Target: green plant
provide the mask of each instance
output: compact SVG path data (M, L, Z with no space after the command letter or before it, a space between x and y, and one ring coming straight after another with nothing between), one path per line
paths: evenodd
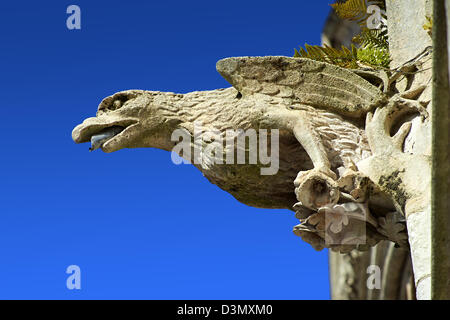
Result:
M312 46L305 43L305 48L295 49L294 57L302 57L332 63L347 68L356 68L361 65L368 66L374 68L387 68L390 62L388 37L385 12L385 5L384 1L374 1L368 2L365 0L348 0L344 2L338 1L331 5L340 18L358 22L361 29L361 33L352 39L353 43L350 48L343 47L340 49L332 48L328 46ZM379 29L368 29L368 19L374 18L368 13L369 5L373 4L377 6L382 18L379 22Z
M305 48L295 49L294 57L300 57L307 58L319 61L322 61L341 66L347 68L358 68L357 59L358 61L357 52L358 50L353 44L350 50L344 46L340 49L333 48L326 45L324 46L312 46L305 43Z
M424 17L426 18L426 22L423 26L423 29L426 30L430 37L432 36L433 22L433 21L432 17L428 16Z

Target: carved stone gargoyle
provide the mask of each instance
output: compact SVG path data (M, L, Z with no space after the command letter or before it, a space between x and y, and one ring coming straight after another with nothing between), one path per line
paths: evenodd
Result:
M260 175L264 163L250 164L222 163L216 159L226 157L226 148L219 148L223 153L194 164L208 180L231 194L242 203L255 207L294 209L301 223L293 231L318 250L327 247L344 253L353 249L366 250L381 240L390 240L401 246L407 246L403 210L405 203L392 194L379 180L372 179L370 172L359 170L359 163L373 160L379 152L398 152L411 126L406 122L391 139L390 134L405 112L418 112L426 117L425 108L416 100L424 88L415 88L402 93L391 91L391 83L385 74L344 69L327 63L301 58L279 57L243 57L222 59L217 64L217 70L234 88L183 94L137 90L119 92L104 99L99 105L96 117L87 119L73 130L72 137L76 143L92 142L92 149L100 148L107 153L126 148L157 148L169 151L173 150L178 141L174 141L172 135L175 130L184 130L192 139L191 148L195 147L195 123L200 123L205 131L213 131L223 135L228 130L278 130L277 151L273 147L271 153L278 151L278 170L271 175ZM202 146L214 143L214 139L202 139Z

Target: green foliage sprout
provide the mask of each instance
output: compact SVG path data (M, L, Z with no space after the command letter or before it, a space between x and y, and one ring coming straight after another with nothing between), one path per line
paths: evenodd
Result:
M357 22L361 29L361 33L352 39L353 43L350 48L343 47L340 49L332 48L328 46L313 46L305 44L305 48L295 49L294 57L302 57L334 64L346 68L357 68L363 65L374 68L388 68L390 61L388 37L386 22L386 17L382 15L381 27L378 29L369 29L367 26L367 20L370 16L367 12L368 4L376 4L381 10L385 10L385 1L375 1L367 2L367 0L348 0L344 2L339 1L331 5L334 9L336 13L341 19L345 19Z

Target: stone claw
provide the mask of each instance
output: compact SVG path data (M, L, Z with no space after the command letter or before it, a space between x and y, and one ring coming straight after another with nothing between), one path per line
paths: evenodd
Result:
M313 169L305 172L300 172L294 182L296 196L303 206L309 209L314 210L329 205L333 205L337 203L340 195L338 185L336 181L336 175L331 171L324 173L322 169Z
M295 216L297 219L302 220L307 218L312 214L315 212L305 206L300 202L296 202L298 203L294 204L293 208L296 213Z
M392 141L393 145L396 149L402 151L405 140L411 129L412 124L410 121L402 124L402 125L396 134L392 137Z
M341 191L341 197L349 201L361 203L366 201L368 197L368 191L370 182L369 178L360 172L352 169L347 169L338 180L338 185Z
M402 152L404 142L411 129L411 122L405 122L394 136L391 138L391 130L400 118L413 111L420 114L422 121L429 118L429 115L425 107L421 105L418 101L402 98L399 94L391 99L388 105L376 109L375 112L369 112L366 117L366 130L371 150L375 154L391 153L393 151Z

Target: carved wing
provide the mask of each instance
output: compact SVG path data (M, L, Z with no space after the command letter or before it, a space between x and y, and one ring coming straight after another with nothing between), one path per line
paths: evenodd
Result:
M386 96L375 86L351 71L334 65L305 58L294 58L279 56L268 56L266 57L236 57L223 59L217 62L216 68L219 73L244 96L255 94L262 94L284 98L290 98L298 103L304 104L334 112L351 117L360 117L377 105L386 101Z

